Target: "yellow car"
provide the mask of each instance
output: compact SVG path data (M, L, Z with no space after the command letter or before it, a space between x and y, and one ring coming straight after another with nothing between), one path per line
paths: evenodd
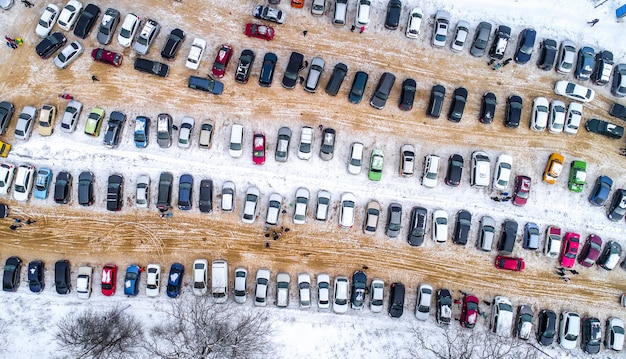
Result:
M555 184L557 179L560 175L562 171L564 162L564 158L561 154L555 153L551 153L550 157L544 172L543 177L544 181L550 184Z
M57 111L55 106L49 105L43 105L42 109L39 116L39 124L38 131L41 136L49 136L53 133L56 116Z
M88 116L84 132L88 135L94 136L98 138L105 114L105 112L103 109L98 107L94 107Z
M11 145L2 141L0 141L0 156L3 157L7 157L10 151L11 147Z

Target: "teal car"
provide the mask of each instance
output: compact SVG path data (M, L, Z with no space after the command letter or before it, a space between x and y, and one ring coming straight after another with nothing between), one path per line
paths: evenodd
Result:
M568 188L572 191L578 193L582 192L584 186L586 182L586 162L578 160L572 162L568 184Z
M40 168L37 172L35 179L34 188L34 198L45 199L48 197L50 184L52 180L52 170L45 168Z
M368 178L373 181L379 181L381 180L384 162L384 151L377 149L373 149L371 154L370 161L370 167L368 175Z

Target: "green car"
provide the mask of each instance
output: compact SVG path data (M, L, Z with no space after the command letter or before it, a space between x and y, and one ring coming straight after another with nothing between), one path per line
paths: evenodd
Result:
M583 189L586 182L586 162L577 160L572 162L571 168L568 185L569 189L574 192L580 193Z
M368 178L373 181L379 181L381 180L384 161L384 150L373 149L371 154L370 161L370 168Z
M86 123L84 132L88 135L95 136L93 137L98 137L102 126L104 115L105 117L105 112L102 108L94 107L88 116Z

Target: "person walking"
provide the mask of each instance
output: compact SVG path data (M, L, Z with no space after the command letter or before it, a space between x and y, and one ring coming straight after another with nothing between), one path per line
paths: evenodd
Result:
M98 82L100 81L98 77L96 75L92 75L91 78L92 82Z
M597 19L594 19L591 21L586 22L592 27L599 22L599 19L595 18Z

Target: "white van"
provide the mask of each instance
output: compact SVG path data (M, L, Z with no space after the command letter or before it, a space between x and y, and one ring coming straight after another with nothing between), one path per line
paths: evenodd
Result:
M439 156L433 155L429 155L425 157L423 177L422 178L422 183L425 187L434 188L437 184L438 173L440 160Z
M231 157L238 158L242 156L243 152L242 148L243 146L243 135L244 129L242 125L238 124L233 124L231 127L231 131L229 147L229 153Z
M336 0L333 19L333 25L336 26L342 26L346 24L347 8L347 0Z
M211 281L213 298L214 298L216 303L223 303L227 301L228 279L228 268L226 260L214 260L212 263L212 276Z

